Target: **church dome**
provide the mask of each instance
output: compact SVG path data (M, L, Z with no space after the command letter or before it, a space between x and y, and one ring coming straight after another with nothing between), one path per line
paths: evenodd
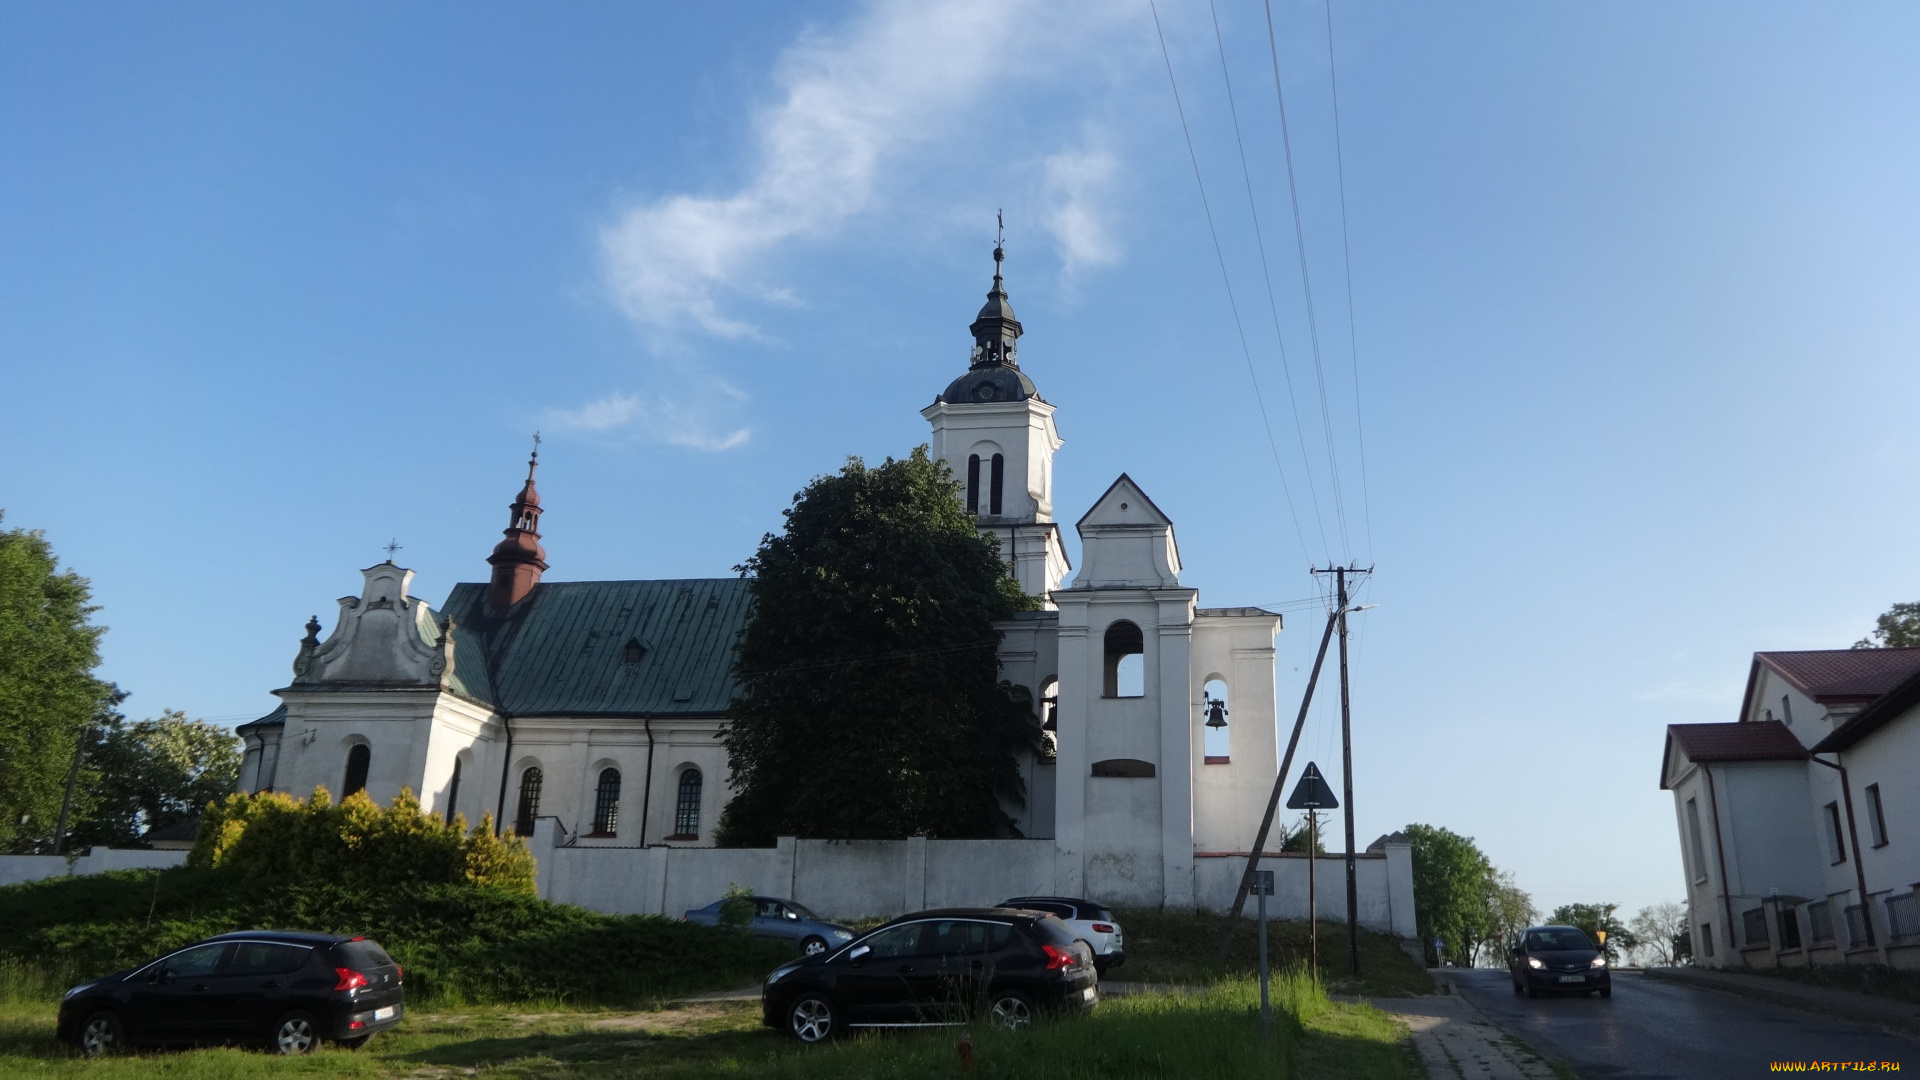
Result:
M1039 396L1032 380L1018 368L1001 364L992 364L972 368L949 384L939 399L950 404L989 403L1008 401L1022 401Z

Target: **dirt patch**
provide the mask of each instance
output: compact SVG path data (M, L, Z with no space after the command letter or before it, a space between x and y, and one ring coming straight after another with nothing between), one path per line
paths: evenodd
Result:
M594 1030L638 1031L656 1035L667 1035L682 1032L725 1017L739 1010L716 1003L702 1003L654 1011L604 1016L590 1021L588 1026Z

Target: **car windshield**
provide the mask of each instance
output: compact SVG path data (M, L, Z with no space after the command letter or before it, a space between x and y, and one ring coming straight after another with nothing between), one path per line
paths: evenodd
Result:
M1569 928L1528 931L1526 945L1529 950L1550 951L1590 950L1594 947L1591 942L1581 930Z
M393 962L380 946L370 940L360 939L341 943L334 947L334 955L356 969L365 968L390 966Z
M801 918L816 921L824 921L817 915L805 907L791 900L783 902L788 909Z

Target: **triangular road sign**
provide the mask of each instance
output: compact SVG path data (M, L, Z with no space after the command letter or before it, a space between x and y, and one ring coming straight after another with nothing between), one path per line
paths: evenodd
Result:
M1290 809L1308 809L1313 810L1338 808L1339 803L1319 771L1316 764L1309 762L1299 782L1285 805Z

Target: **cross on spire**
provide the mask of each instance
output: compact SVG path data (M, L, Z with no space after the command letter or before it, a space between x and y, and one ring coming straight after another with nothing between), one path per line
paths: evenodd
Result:
M1004 243L1004 213L996 210L996 245L993 251L994 273L987 301L969 328L975 339L971 360L971 367L998 365L1017 367L1017 340L1023 330L1013 313L1003 282L1002 267L1005 258Z
M390 539L389 543L383 547L388 556L387 561L390 564L394 562L394 556L397 551L403 549L403 545L399 545L396 539Z

